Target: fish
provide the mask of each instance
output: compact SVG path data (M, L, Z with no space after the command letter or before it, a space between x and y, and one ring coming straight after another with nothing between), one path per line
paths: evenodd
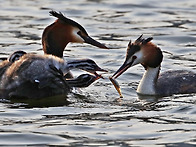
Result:
M109 77L110 80L119 94L121 99L122 98L123 98L121 91L121 89L119 84L116 80L111 77Z

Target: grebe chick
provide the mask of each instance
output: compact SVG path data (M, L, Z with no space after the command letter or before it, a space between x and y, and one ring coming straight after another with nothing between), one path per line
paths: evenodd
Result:
M89 59L85 59L73 61L68 62L62 59L52 55L44 55L28 54L24 54L20 59L16 61L6 70L1 79L0 90L1 88L1 94L3 98L18 97L37 98L53 96L62 94L66 94L71 90L72 86L81 87L81 83L83 83L85 88L87 82L91 84L94 80L90 79L78 80L85 76L78 78L74 79L70 82L65 80L64 75L72 69L76 68L90 72L95 74L96 79L95 77L94 81L99 78L99 77L96 71L107 71L102 69L93 61ZM74 86L74 80L76 81Z
M8 67L12 65L12 63L16 62L15 61L19 60L20 56L21 57L25 54L27 53L23 51L17 51L13 53L7 58L8 59L1 62L0 63L0 77L2 77L2 76Z
M108 49L106 46L98 42L89 36L87 32L81 25L74 21L66 17L60 12L58 13L54 11L50 11L49 13L53 16L58 18L55 22L45 28L43 33L42 36L42 41L43 49L45 54L51 54L57 56L61 58L63 57L63 53L64 49L67 45L69 42L76 43L87 43L95 46L101 48Z
M10 62L12 62L12 63L20 59L20 57L21 57L26 54L28 54L26 52L19 50L20 51L16 51L9 56L7 60Z
M118 77L123 73L129 68L140 63L145 69L146 70L138 86L137 91L138 94L147 95L152 95L167 96L175 94L183 94L196 93L196 73L189 71L181 70L177 70L165 72L159 75L161 63L163 57L162 52L159 47L158 47L150 41L154 38L150 38L144 39L141 34L141 36L134 42L132 44L130 40L127 50L126 58L123 64L112 77L114 78L114 79Z

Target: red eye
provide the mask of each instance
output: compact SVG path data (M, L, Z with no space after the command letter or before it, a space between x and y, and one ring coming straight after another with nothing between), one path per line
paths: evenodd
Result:
M133 56L132 58L134 61L137 57L138 56Z

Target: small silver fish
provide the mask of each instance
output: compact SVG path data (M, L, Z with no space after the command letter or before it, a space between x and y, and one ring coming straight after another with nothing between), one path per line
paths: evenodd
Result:
M123 98L121 91L120 86L116 80L111 77L109 77L110 80L119 94L121 99L122 98Z

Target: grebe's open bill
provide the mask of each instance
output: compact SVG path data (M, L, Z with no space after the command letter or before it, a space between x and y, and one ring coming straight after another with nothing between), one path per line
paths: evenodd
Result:
M95 75L96 76L101 78L104 79L101 75L97 73L97 71L100 72L109 72L107 70L103 69L98 66L96 66L95 69L91 70L89 70L87 69L86 71Z
M107 49L109 48L95 40L89 36L83 36L83 39L86 41L84 42L95 46L100 48Z
M77 87L82 88L87 87L97 80L101 78L102 78L102 76L97 74L98 75L83 74L77 77L78 78L71 79L67 79L66 81L70 87Z
M123 73L129 68L132 66L136 58L137 57L133 57L131 61L126 57L126 58L122 66L116 71L112 77L112 78L116 79L118 77Z
M115 74L111 77L115 79L118 77L123 73L130 67L131 67L132 64L126 64L126 62L114 73Z

